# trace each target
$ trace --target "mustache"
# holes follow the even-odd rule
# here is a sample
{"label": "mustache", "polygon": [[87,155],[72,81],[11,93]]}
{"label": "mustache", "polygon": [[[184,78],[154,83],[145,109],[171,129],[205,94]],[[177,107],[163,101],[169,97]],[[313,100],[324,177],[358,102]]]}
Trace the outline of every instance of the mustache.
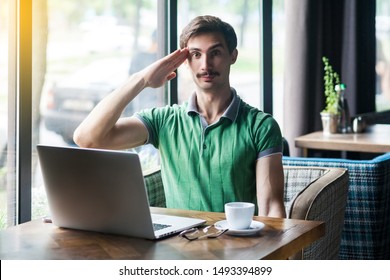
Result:
{"label": "mustache", "polygon": [[198,78],[204,76],[218,76],[220,75],[219,72],[214,71],[210,70],[211,71],[206,71],[199,73],[196,75]]}

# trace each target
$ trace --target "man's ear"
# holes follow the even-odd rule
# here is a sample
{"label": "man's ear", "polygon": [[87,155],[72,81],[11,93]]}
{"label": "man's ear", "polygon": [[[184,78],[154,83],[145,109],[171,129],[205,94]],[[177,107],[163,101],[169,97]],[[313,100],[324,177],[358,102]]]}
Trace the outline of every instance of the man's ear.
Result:
{"label": "man's ear", "polygon": [[234,49],[231,55],[232,60],[231,63],[232,64],[234,64],[236,62],[238,55],[238,50],[236,49]]}

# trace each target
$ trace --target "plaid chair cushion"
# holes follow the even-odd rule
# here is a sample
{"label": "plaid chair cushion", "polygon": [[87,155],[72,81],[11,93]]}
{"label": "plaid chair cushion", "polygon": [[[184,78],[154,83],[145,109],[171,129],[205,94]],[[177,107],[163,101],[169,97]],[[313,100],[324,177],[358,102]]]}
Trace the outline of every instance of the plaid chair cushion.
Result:
{"label": "plaid chair cushion", "polygon": [[149,205],[155,207],[166,207],[165,195],[163,187],[163,184],[160,172],[160,169],[156,169],[144,174],[144,179],[148,195],[149,201]]}
{"label": "plaid chair cushion", "polygon": [[291,205],[299,194],[306,189],[308,185],[309,185],[323,175],[326,169],[307,169],[309,168],[302,169],[284,168],[284,200],[286,209],[287,217],[289,217],[289,213],[290,211]]}
{"label": "plaid chair cushion", "polygon": [[370,160],[357,160],[335,159],[313,158],[283,157],[283,165],[288,166],[310,166],[347,168],[349,173],[349,190],[340,250],[340,259],[390,259],[390,152]]}

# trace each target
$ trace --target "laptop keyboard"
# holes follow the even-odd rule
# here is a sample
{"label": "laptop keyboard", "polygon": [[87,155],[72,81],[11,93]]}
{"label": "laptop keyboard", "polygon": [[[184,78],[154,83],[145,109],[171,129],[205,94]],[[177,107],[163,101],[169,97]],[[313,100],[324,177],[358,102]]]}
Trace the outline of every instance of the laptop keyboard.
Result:
{"label": "laptop keyboard", "polygon": [[153,223],[154,232],[155,231],[159,230],[169,227],[171,227],[171,225],[163,224]]}

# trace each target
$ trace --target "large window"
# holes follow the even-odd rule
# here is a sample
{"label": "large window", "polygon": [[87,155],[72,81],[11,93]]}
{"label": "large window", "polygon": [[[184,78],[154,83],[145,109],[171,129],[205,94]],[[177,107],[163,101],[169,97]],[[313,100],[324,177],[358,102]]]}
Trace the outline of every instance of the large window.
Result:
{"label": "large window", "polygon": [[[18,64],[17,53],[17,49],[20,44],[20,32],[16,32],[18,27],[16,23],[17,7],[13,1],[5,0],[0,0],[0,229],[13,225],[18,221],[18,199],[22,198],[17,189],[17,185],[21,181],[18,177],[20,173],[17,167],[18,162],[16,149],[17,143],[16,137],[17,121],[16,109],[17,105],[17,97],[16,93],[19,88],[18,82],[24,78],[17,75]],[[23,55],[19,55],[19,62],[20,60]]]}
{"label": "large window", "polygon": [[[11,196],[14,194],[14,185],[12,185],[7,175],[7,152],[8,130],[8,85],[9,74],[8,67],[8,59],[9,27],[9,13],[8,0],[0,0],[0,75],[0,229],[5,227],[10,223],[7,219],[8,213],[7,207],[15,203],[15,196]],[[11,224],[14,215],[10,213]]]}
{"label": "large window", "polygon": [[376,107],[378,111],[390,110],[390,0],[376,0],[376,24],[377,52],[376,56],[377,60],[376,69],[377,76],[376,93]]}
{"label": "large window", "polygon": [[[72,138],[74,130],[100,100],[120,84],[131,74],[156,60],[158,51],[157,14],[157,1],[134,1],[126,0],[118,1],[43,0],[33,1],[32,56],[32,164],[32,219],[49,214],[38,160],[35,148],[37,144],[43,144],[65,146],[74,145]],[[128,116],[144,108],[165,105],[164,90],[158,89],[142,93],[128,106],[123,114]],[[140,153],[144,170],[158,163],[157,151],[149,146],[135,149]]]}

